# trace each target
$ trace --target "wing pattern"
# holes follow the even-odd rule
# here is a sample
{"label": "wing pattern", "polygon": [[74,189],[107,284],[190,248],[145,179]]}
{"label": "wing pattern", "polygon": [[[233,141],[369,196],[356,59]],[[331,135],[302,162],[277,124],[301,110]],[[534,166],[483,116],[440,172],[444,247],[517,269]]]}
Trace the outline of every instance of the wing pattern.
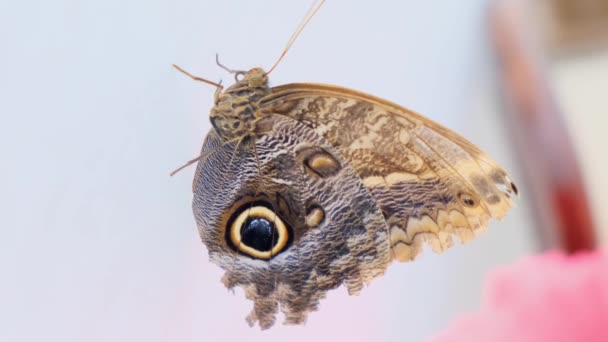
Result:
{"label": "wing pattern", "polygon": [[489,218],[502,218],[512,205],[512,196],[517,193],[517,189],[505,172],[481,150],[457,134],[420,115],[382,99],[340,87],[316,84],[291,84],[273,88],[272,93],[260,101],[261,115],[272,113],[286,116],[304,124],[329,141],[353,167],[383,212],[387,224],[393,257],[400,261],[413,260],[419,253],[423,244],[427,242],[434,251],[441,252],[452,246],[455,234],[463,244],[487,228]]}

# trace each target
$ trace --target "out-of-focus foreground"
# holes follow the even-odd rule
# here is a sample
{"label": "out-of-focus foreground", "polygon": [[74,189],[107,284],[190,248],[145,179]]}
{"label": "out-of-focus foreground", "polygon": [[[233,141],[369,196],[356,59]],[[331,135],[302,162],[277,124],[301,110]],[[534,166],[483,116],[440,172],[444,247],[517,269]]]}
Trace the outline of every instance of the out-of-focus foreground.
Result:
{"label": "out-of-focus foreground", "polygon": [[594,0],[576,2],[561,0],[546,0],[537,2],[519,1],[497,1],[492,11],[490,28],[496,49],[500,77],[506,102],[506,112],[512,124],[515,141],[533,200],[534,214],[544,247],[560,247],[570,252],[593,248],[606,240],[606,219],[602,203],[607,184],[601,176],[601,170],[608,160],[601,147],[605,142],[601,129],[606,121],[602,114],[606,107],[601,103],[602,95],[608,85],[608,52],[608,1]]}

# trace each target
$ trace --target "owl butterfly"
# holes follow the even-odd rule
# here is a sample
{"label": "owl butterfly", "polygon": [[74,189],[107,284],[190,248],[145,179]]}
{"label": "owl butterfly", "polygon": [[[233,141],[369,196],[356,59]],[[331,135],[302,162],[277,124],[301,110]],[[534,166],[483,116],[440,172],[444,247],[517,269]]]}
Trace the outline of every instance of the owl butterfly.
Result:
{"label": "owl butterfly", "polygon": [[[306,320],[307,313],[315,310],[328,291],[344,284],[350,294],[356,294],[373,279],[383,274],[393,260],[404,262],[414,260],[426,242],[434,252],[441,252],[453,245],[453,235],[464,243],[485,229],[490,218],[502,218],[509,209],[517,189],[503,170],[481,150],[457,134],[418,114],[386,100],[342,87],[318,84],[291,84],[274,87],[268,86],[268,73],[259,67],[245,72],[234,72],[238,77],[236,83],[224,90],[221,85],[185,73],[191,77],[216,86],[215,103],[209,115],[213,128],[206,137],[200,156],[187,164],[198,162],[193,184],[193,210],[201,238],[209,252],[210,260],[226,271],[222,280],[227,288],[241,287],[254,305],[247,319],[250,325],[258,323],[262,329],[271,327],[279,310],[285,315],[285,323],[300,324]],[[309,21],[318,7],[303,20]],[[302,24],[288,46],[302,29]]]}

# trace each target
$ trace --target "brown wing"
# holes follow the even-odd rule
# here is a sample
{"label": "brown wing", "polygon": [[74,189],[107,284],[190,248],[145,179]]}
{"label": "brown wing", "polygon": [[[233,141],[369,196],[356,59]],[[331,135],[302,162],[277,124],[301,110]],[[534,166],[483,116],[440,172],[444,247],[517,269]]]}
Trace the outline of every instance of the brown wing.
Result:
{"label": "brown wing", "polygon": [[[251,325],[257,323],[264,329],[272,326],[279,308],[285,315],[285,323],[302,325],[308,313],[317,309],[320,300],[332,289],[345,284],[350,294],[356,294],[374,278],[382,274],[391,261],[391,253],[381,211],[355,171],[326,140],[304,125],[281,115],[269,115],[257,122],[256,135],[238,142],[223,142],[214,130],[210,132],[203,147],[203,153],[213,152],[198,164],[193,203],[193,211],[203,241],[209,252],[210,260],[226,270],[223,281],[227,288],[241,287],[247,298],[255,303],[248,320]],[[242,236],[253,218],[268,222],[269,229],[278,237],[276,244],[272,245],[272,237],[250,230],[249,239]],[[261,244],[265,239],[269,244],[265,247]]]}
{"label": "brown wing", "polygon": [[309,126],[335,146],[356,171],[383,211],[390,232],[391,246],[394,258],[400,261],[414,260],[425,241],[436,252],[444,251],[452,245],[452,235],[456,234],[462,242],[466,242],[485,229],[491,217],[502,218],[512,205],[511,197],[518,191],[503,169],[476,146],[452,131],[418,114],[385,100],[341,87],[317,84],[291,84],[273,88],[273,93],[259,101],[262,112],[285,115]]}

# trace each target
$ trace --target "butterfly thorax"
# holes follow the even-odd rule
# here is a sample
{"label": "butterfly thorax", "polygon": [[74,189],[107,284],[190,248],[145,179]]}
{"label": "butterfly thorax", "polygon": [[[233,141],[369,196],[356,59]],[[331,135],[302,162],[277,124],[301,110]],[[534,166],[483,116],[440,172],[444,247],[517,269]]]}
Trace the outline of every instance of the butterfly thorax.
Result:
{"label": "butterfly thorax", "polygon": [[230,139],[241,137],[250,134],[253,130],[255,116],[258,111],[258,101],[262,98],[270,93],[270,87],[268,85],[268,79],[265,72],[260,68],[253,68],[244,74],[243,78],[222,92],[216,95],[215,106],[211,109],[210,116],[211,123],[218,134],[223,138]]}

